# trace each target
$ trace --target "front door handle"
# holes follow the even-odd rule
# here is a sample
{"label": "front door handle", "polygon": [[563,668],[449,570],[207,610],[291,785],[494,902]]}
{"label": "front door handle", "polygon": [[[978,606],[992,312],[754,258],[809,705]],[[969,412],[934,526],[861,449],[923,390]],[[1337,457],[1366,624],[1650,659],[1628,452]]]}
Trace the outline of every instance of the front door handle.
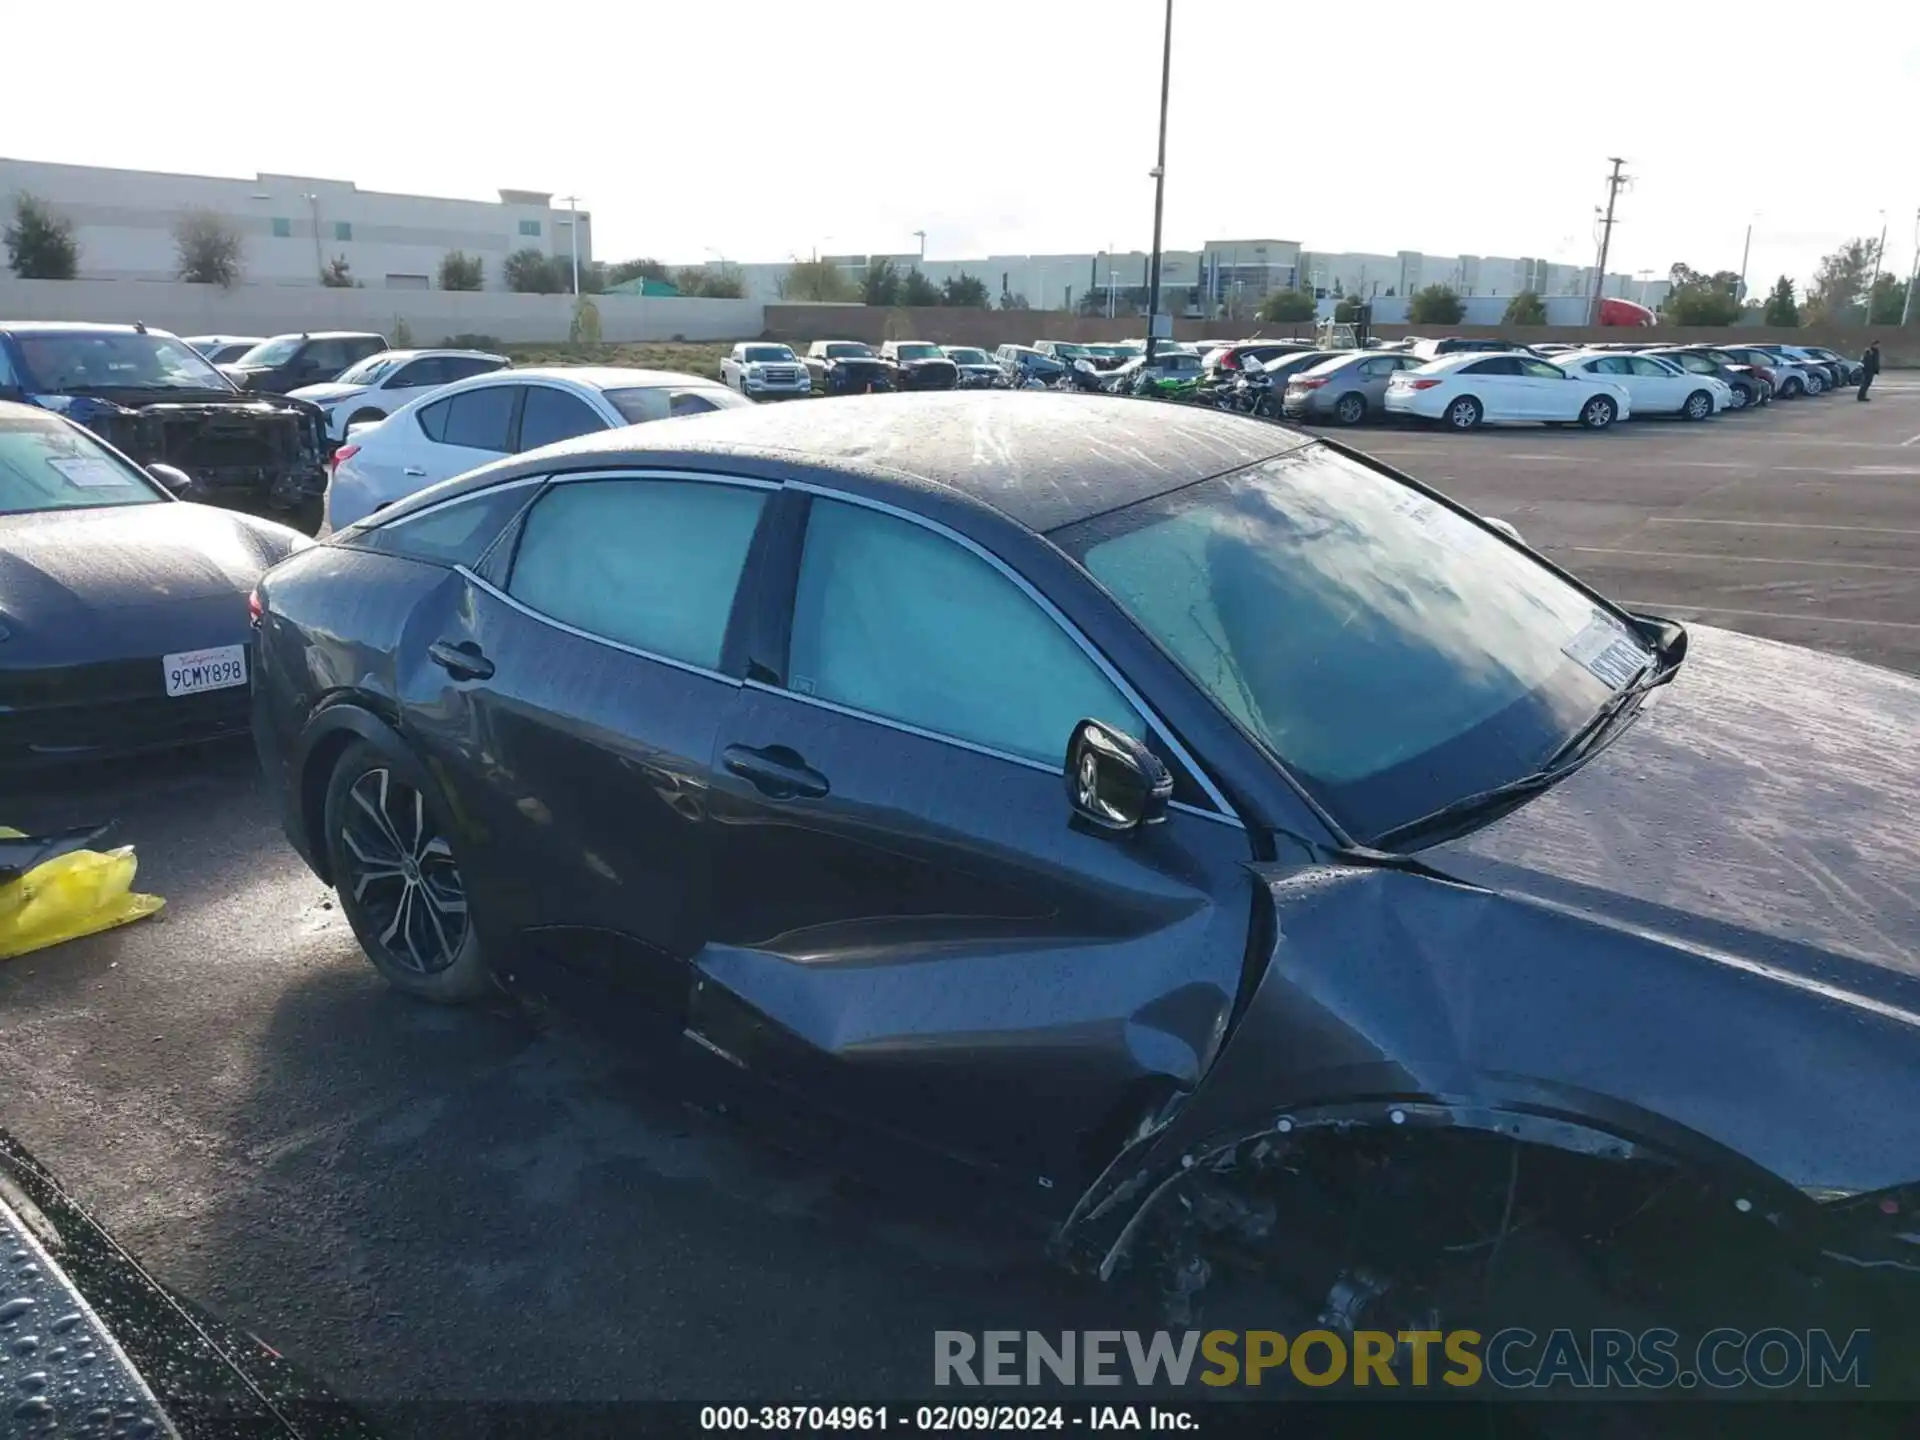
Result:
{"label": "front door handle", "polygon": [[463,641],[456,643],[442,640],[434,642],[428,647],[428,656],[457,680],[486,680],[494,674],[495,666],[474,641]]}
{"label": "front door handle", "polygon": [[423,467],[405,466],[402,471],[403,475],[410,477],[423,478],[427,475]]}
{"label": "front door handle", "polygon": [[807,766],[802,757],[788,747],[778,745],[760,749],[739,745],[728,745],[721,754],[727,771],[746,779],[765,795],[772,799],[821,798],[829,793],[829,785],[825,776]]}

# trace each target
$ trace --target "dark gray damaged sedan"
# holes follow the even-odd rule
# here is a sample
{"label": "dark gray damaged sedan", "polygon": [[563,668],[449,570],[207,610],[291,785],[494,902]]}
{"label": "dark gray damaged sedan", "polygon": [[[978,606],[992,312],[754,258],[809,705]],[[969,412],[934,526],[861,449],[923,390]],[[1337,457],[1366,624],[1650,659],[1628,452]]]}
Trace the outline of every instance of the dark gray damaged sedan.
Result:
{"label": "dark gray damaged sedan", "polygon": [[373,963],[400,989],[453,1001],[505,984],[577,1001],[715,1085],[775,1092],[900,1171],[965,1166],[1051,1219],[1062,1256],[1108,1275],[1128,1263],[1160,1275],[1177,1313],[1226,1261],[1279,1273],[1352,1327],[1476,1298],[1491,1256],[1552,1253],[1590,1280],[1629,1252],[1653,1257],[1640,1276],[1729,1254],[1748,1277],[1909,1279],[1920,1266],[1920,891],[1915,891],[1920,683],[1865,665],[1619,609],[1500,530],[1411,479],[1337,446],[1252,420],[1100,397],[946,394],[759,409],[612,433],[522,456],[417,494],[275,568],[260,587],[255,733],[293,843],[339,896]]}

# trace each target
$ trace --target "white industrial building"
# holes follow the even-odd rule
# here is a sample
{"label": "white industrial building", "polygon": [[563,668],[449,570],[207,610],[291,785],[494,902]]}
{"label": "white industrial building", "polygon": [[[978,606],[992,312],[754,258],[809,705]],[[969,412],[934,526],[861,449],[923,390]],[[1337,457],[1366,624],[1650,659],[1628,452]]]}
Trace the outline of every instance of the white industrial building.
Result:
{"label": "white industrial building", "polygon": [[[346,260],[352,279],[368,288],[423,290],[436,287],[441,259],[455,249],[482,258],[486,289],[503,288],[502,263],[510,252],[531,247],[553,256],[572,256],[575,214],[544,191],[501,189],[495,202],[362,191],[351,181],[262,173],[249,179],[160,173],[0,158],[0,214],[11,216],[16,195],[25,191],[42,199],[74,225],[82,279],[175,279],[179,263],[174,229],[189,211],[209,211],[227,223],[242,241],[242,284],[319,285],[321,271],[338,257]],[[578,213],[581,262],[591,259],[589,215]]]}
{"label": "white industrial building", "polygon": [[[1305,288],[1324,299],[1353,295],[1369,298],[1403,298],[1430,284],[1443,284],[1466,298],[1509,297],[1529,289],[1542,296],[1591,296],[1594,268],[1539,259],[1467,255],[1435,256],[1412,251],[1377,253],[1308,251],[1297,241],[1270,239],[1208,240],[1200,250],[1166,249],[1162,258],[1163,309],[1192,317],[1248,315],[1271,290]],[[1046,255],[991,255],[968,259],[927,259],[914,253],[824,255],[857,285],[873,260],[890,260],[902,273],[916,266],[937,286],[965,274],[981,279],[996,304],[1003,294],[1024,298],[1033,309],[1106,308],[1110,289],[1117,307],[1144,311],[1149,282],[1149,256],[1140,250]],[[791,261],[740,264],[747,296],[768,303],[780,301]],[[1658,307],[1668,288],[1667,284],[1610,272],[1602,292]]]}

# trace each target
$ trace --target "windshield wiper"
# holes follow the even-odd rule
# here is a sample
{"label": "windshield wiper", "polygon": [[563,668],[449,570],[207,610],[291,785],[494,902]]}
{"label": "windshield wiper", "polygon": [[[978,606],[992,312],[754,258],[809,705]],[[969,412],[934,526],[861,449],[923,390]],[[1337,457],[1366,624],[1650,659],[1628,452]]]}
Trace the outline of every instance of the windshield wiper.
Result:
{"label": "windshield wiper", "polygon": [[1494,819],[1571,773],[1595,748],[1599,739],[1613,730],[1615,721],[1629,712],[1629,706],[1652,689],[1672,678],[1675,669],[1654,658],[1615,692],[1548,759],[1541,768],[1494,787],[1455,800],[1430,813],[1390,829],[1376,838],[1371,848],[1387,852],[1409,839],[1465,828]]}

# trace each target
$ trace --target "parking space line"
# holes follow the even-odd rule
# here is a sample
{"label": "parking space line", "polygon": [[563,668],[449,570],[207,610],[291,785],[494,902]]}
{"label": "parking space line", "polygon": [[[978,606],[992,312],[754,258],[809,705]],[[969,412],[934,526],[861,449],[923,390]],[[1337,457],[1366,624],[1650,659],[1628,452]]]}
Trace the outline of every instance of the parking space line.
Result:
{"label": "parking space line", "polygon": [[1904,629],[1920,631],[1920,622],[1912,622],[1835,616],[1824,614],[1799,614],[1695,604],[1637,600],[1619,601],[1625,609],[1661,612],[1691,612],[1705,614],[1774,619],[1822,624],[1839,624]]}
{"label": "parking space line", "polygon": [[1680,516],[1647,516],[1646,524],[1685,524],[1792,530],[1812,530],[1891,535],[1920,536],[1920,530],[1873,526],[1827,524]]}
{"label": "parking space line", "polygon": [[1899,443],[1903,447],[1908,447],[1920,442],[1920,434],[1915,435]]}
{"label": "parking space line", "polygon": [[1558,548],[1574,553],[1603,554],[1648,558],[1746,563],[1818,568],[1837,568],[1906,573],[1920,573],[1920,566],[1883,564],[1871,562],[1795,559],[1744,555],[1683,552],[1646,551],[1612,547],[1570,546]]}

